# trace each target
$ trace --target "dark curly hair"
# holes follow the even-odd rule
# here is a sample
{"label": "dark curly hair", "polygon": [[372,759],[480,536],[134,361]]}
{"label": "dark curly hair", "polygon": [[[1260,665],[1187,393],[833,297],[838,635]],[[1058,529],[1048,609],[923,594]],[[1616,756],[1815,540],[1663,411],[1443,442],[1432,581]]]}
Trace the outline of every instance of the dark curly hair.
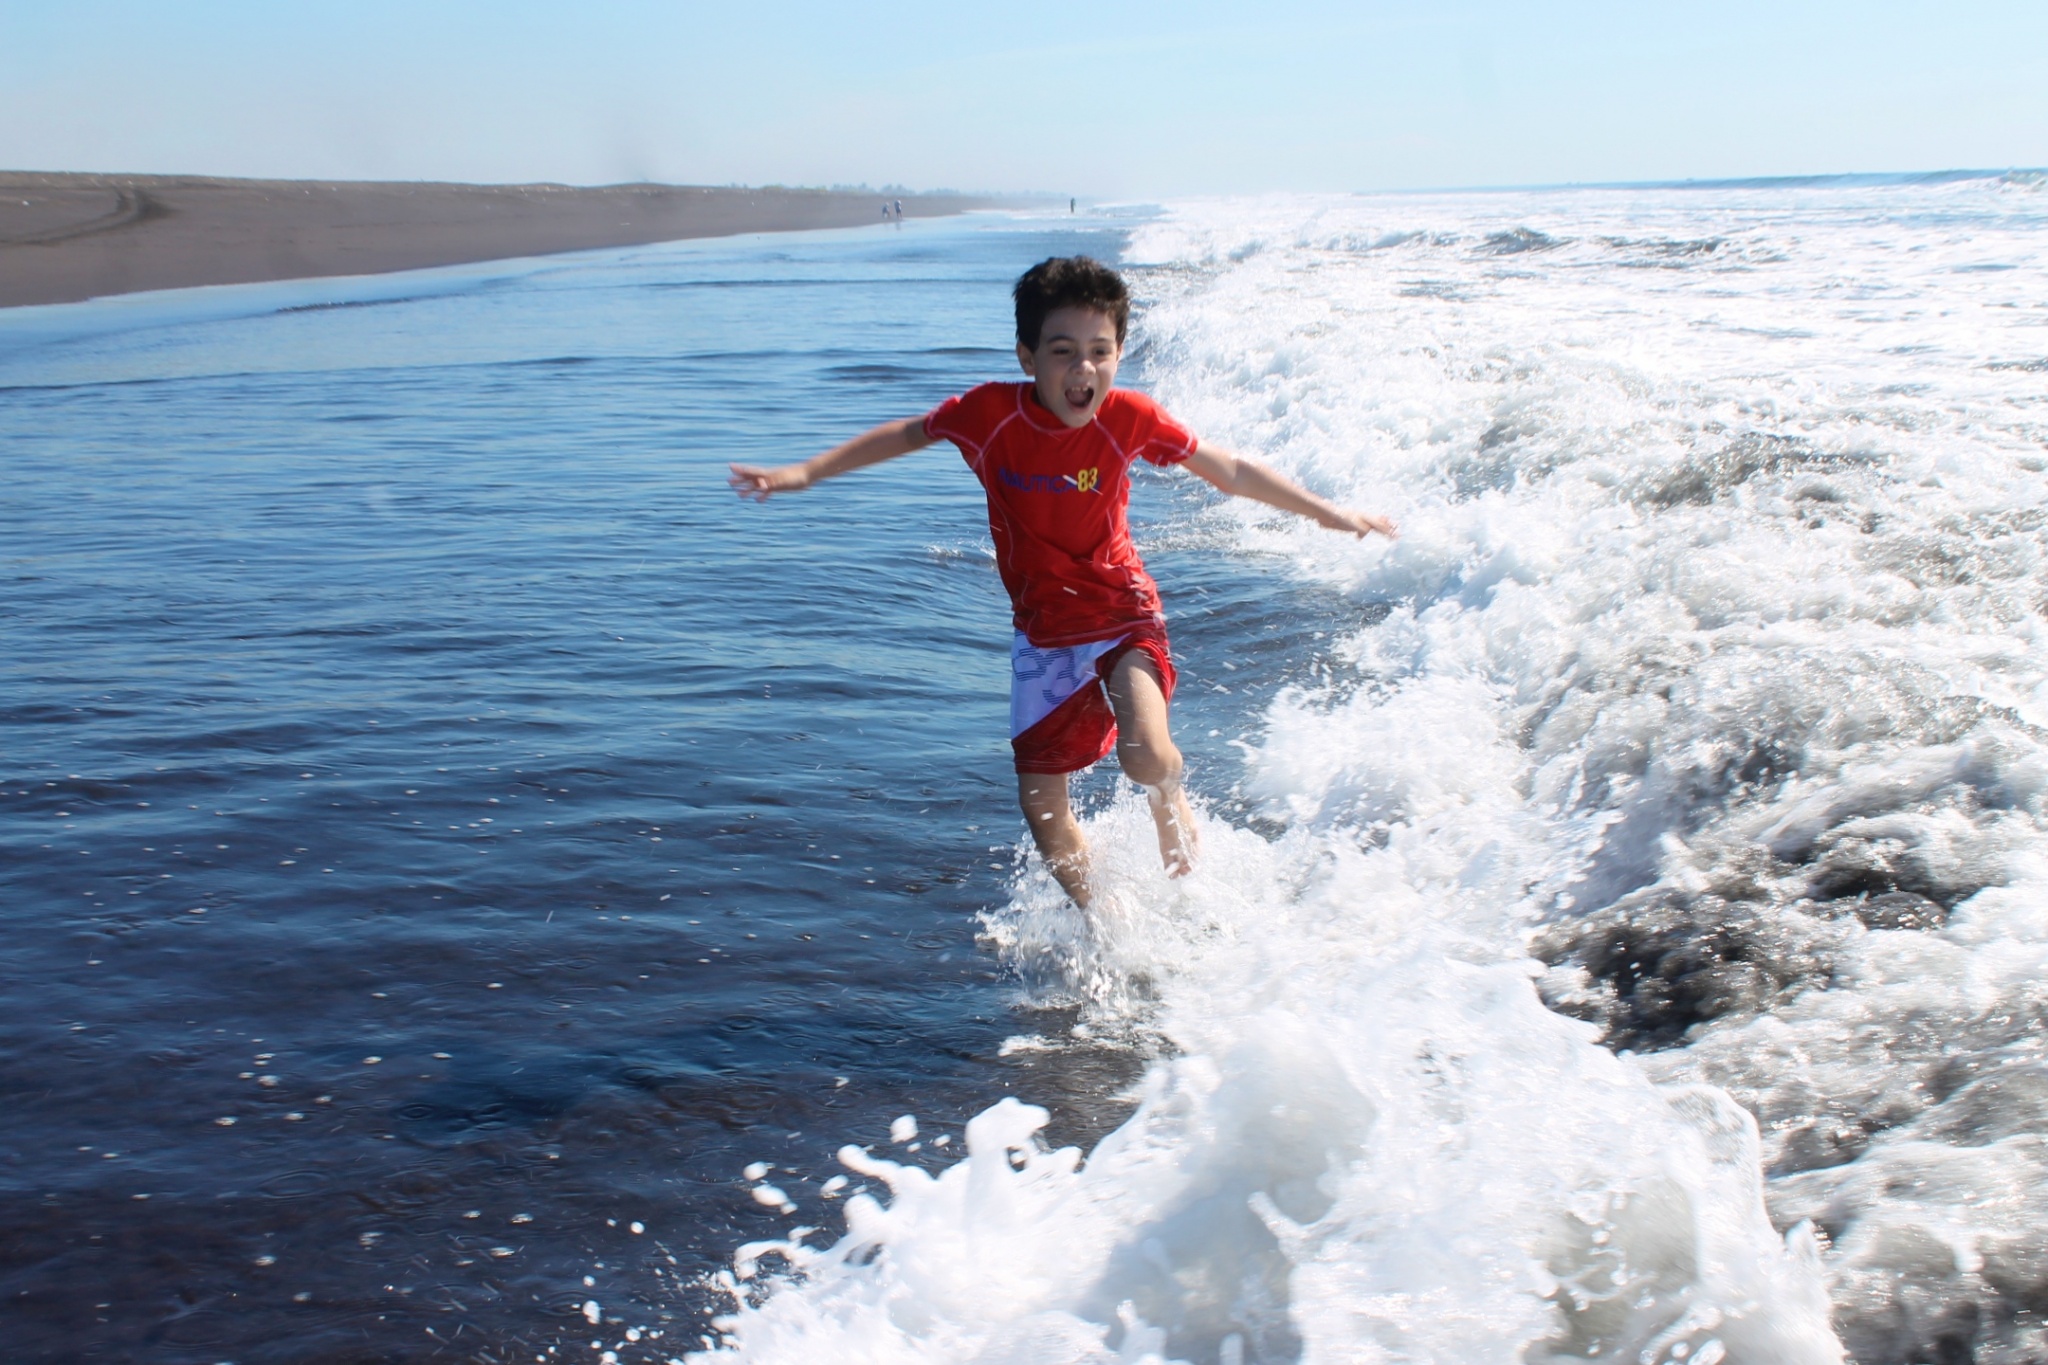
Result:
{"label": "dark curly hair", "polygon": [[1119,347],[1125,342],[1130,308],[1129,291],[1116,272],[1087,256],[1048,258],[1023,273],[1013,288],[1018,343],[1033,351],[1038,347],[1046,317],[1058,308],[1075,306],[1099,310],[1113,318]]}

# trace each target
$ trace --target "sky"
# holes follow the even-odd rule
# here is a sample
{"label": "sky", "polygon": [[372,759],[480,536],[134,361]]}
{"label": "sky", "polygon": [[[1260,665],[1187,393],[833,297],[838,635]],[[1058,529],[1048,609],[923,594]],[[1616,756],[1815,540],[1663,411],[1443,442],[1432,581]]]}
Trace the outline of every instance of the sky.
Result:
{"label": "sky", "polygon": [[1283,191],[1337,191],[2048,166],[2048,0],[1776,0],[1681,4],[1670,0],[1180,1],[754,0],[0,0],[0,169],[502,182],[877,185],[1130,197]]}

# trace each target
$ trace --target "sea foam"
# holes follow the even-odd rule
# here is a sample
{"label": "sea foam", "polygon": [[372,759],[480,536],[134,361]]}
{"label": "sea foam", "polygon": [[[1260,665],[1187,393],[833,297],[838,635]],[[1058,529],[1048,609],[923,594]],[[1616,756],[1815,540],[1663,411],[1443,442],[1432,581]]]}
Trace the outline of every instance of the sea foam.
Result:
{"label": "sea foam", "polygon": [[1186,203],[1136,232],[1127,252],[1156,394],[1213,442],[1261,455],[1332,497],[1397,516],[1402,540],[1355,542],[1241,503],[1199,514],[1227,542],[1386,608],[1377,623],[1330,642],[1333,681],[1286,690],[1250,739],[1241,790],[1281,832],[1271,839],[1205,817],[1205,869],[1168,884],[1135,794],[1093,816],[1102,909],[1083,918],[1034,870],[988,928],[1029,989],[1158,1046],[1134,1116],[1088,1155],[1039,1143],[1044,1111],[1006,1100],[969,1125],[967,1157],[935,1175],[848,1149],[847,1163],[888,1194],[856,1196],[835,1245],[777,1247],[797,1273],[721,1320],[722,1349],[760,1361],[1560,1361],[1909,1362],[1960,1349],[1994,1361],[2036,1358],[2048,1203],[2048,987],[2044,541],[2048,433],[2036,363],[2048,354],[2048,222],[2039,193],[2018,181],[1937,185]]}

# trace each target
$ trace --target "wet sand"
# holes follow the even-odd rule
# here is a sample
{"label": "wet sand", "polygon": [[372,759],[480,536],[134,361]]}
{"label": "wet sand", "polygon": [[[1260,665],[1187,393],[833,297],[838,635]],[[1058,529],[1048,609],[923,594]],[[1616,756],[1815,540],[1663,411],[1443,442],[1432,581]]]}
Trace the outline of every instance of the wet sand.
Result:
{"label": "wet sand", "polygon": [[[696,187],[644,184],[586,188],[552,185],[477,185],[422,182],[320,182],[167,176],[0,172],[0,307],[71,302],[109,294],[203,285],[373,273],[738,233],[882,224],[881,192]],[[929,217],[1018,202],[956,195],[902,196],[904,216]]]}

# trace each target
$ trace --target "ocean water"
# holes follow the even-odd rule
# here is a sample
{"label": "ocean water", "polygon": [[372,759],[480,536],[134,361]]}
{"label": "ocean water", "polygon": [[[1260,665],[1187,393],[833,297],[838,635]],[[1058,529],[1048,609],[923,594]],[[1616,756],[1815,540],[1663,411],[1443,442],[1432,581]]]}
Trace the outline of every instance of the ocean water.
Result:
{"label": "ocean water", "polygon": [[[2015,177],[1183,203],[1072,220],[1000,216],[41,310],[1,317],[0,916],[6,917],[0,1309],[21,1359],[1191,1362],[2029,1362],[2048,1358],[2048,985],[2048,641],[2048,190]],[[1133,513],[1185,670],[1175,709],[1208,850],[1196,877],[1164,880],[1140,801],[1108,770],[1083,781],[1104,896],[1084,919],[1027,856],[1004,758],[1005,618],[972,480],[944,448],[760,508],[731,500],[722,464],[792,458],[1009,368],[1006,287],[1023,264],[1078,249],[1121,262],[1141,300],[1127,373],[1208,437],[1403,523],[1401,542],[1352,542],[1163,474],[1142,479]]]}
{"label": "ocean water", "polygon": [[[1122,1118],[1143,1059],[1116,1045],[1050,1061],[1004,1040],[1073,1027],[1072,1008],[1021,1001],[976,916],[1006,899],[1020,834],[1006,744],[1008,623],[976,485],[946,450],[797,501],[742,506],[723,484],[726,461],[792,459],[1013,367],[1006,295],[1020,259],[1121,248],[1125,225],[1001,218],[711,242],[398,276],[138,297],[0,316],[0,635],[0,957],[8,987],[0,1014],[0,1334],[8,1360],[349,1361],[589,1350],[584,1305],[694,1345],[718,1294],[695,1284],[743,1243],[789,1227],[741,1173],[757,1160],[815,1217],[841,1142],[878,1140],[915,1109],[937,1161],[966,1118],[1021,1086],[1085,1144]],[[1185,555],[1184,585],[1280,658],[1311,640],[1264,576]],[[1279,676],[1193,706],[1219,778]],[[1193,507],[1178,482],[1156,481],[1139,518],[1153,526]],[[1244,644],[1213,635],[1210,673]]]}

